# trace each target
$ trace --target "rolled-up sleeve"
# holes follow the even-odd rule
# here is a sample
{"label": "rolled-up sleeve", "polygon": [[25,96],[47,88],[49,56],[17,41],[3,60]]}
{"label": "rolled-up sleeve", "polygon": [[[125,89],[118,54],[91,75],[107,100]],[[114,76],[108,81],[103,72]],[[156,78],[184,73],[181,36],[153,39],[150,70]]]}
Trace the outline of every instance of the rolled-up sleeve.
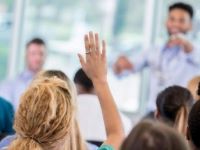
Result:
{"label": "rolled-up sleeve", "polygon": [[138,72],[142,70],[146,67],[148,66],[148,62],[149,50],[146,50],[144,51],[132,61],[133,63],[134,68],[133,66],[133,72]]}

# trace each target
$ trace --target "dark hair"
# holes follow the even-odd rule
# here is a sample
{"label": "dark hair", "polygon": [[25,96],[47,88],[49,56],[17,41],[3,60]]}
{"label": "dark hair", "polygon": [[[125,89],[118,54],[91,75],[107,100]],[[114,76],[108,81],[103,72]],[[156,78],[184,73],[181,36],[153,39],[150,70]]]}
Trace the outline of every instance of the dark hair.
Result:
{"label": "dark hair", "polygon": [[197,95],[199,95],[200,97],[200,81],[198,85]]}
{"label": "dark hair", "polygon": [[166,122],[170,123],[181,132],[186,130],[187,121],[189,112],[193,104],[193,100],[194,101],[192,96],[188,89],[178,86],[172,86],[167,88],[160,93],[158,94],[156,102],[158,112],[159,112],[161,117],[164,122]]}
{"label": "dark hair", "polygon": [[191,18],[192,19],[193,19],[194,13],[193,7],[191,5],[181,2],[177,2],[179,3],[172,4],[169,8],[169,12],[170,12],[175,9],[181,9],[187,12]]}
{"label": "dark hair", "polygon": [[26,48],[27,48],[32,44],[42,45],[46,46],[46,44],[44,40],[40,38],[35,38],[31,40],[26,44]]}
{"label": "dark hair", "polygon": [[126,138],[121,147],[121,150],[168,150],[188,150],[188,147],[183,137],[174,130],[174,129],[167,126],[163,124],[153,121],[147,120],[145,120],[136,125],[127,138]]}
{"label": "dark hair", "polygon": [[[200,139],[199,141],[200,137],[200,100],[198,100],[194,105],[191,110],[189,115],[188,122],[188,127],[189,135],[190,139],[195,146],[196,148],[200,149]],[[200,97],[200,82],[199,85],[198,90],[198,94]]]}
{"label": "dark hair", "polygon": [[77,85],[78,84],[82,86],[88,91],[92,90],[94,87],[92,81],[90,80],[82,69],[79,69],[76,73],[74,77],[74,81]]}

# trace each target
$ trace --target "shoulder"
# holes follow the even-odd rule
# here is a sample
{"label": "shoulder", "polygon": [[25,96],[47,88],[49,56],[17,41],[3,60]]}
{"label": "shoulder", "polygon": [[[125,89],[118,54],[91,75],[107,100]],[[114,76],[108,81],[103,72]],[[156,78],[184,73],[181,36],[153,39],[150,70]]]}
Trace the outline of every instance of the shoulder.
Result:
{"label": "shoulder", "polygon": [[5,98],[0,97],[0,110],[2,114],[4,112],[5,115],[8,116],[8,114],[14,114],[14,109],[11,103],[4,99]]}
{"label": "shoulder", "polygon": [[97,150],[114,150],[114,148],[112,146],[108,145],[103,145]]}
{"label": "shoulder", "polygon": [[5,107],[12,107],[11,103],[4,99],[5,98],[0,97],[0,104]]}

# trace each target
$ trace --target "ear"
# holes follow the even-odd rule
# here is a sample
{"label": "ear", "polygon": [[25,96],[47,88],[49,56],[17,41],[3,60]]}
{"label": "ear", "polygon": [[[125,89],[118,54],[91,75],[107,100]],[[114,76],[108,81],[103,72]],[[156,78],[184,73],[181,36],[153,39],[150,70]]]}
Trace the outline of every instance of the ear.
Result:
{"label": "ear", "polygon": [[154,113],[154,117],[155,119],[159,119],[160,115],[160,113],[157,109]]}
{"label": "ear", "polygon": [[187,127],[186,134],[186,138],[189,142],[190,141],[190,137],[189,128]]}

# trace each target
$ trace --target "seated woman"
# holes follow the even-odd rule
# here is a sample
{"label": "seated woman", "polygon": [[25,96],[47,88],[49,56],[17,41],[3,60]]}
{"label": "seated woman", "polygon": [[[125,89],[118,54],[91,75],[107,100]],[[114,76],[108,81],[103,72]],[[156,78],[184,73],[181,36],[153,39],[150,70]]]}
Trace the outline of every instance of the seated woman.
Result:
{"label": "seated woman", "polygon": [[[79,141],[79,146],[72,136],[76,136],[73,126],[76,124],[75,119],[75,98],[68,84],[62,80],[56,77],[48,78],[42,77],[35,80],[26,91],[21,98],[21,101],[17,112],[16,113],[14,127],[18,136],[16,138],[11,144],[8,149],[11,150],[65,150],[86,150],[85,144]],[[107,82],[106,48],[105,41],[102,45],[102,52],[100,49],[98,35],[91,32],[85,36],[86,60],[80,55],[79,56],[83,69],[92,81],[94,85],[97,95],[99,98],[105,123],[107,135],[107,139],[99,149],[113,149],[118,150],[124,137],[124,134],[121,121]]]}
{"label": "seated woman", "polygon": [[184,138],[176,131],[174,129],[167,126],[163,124],[153,121],[144,120],[137,125],[136,126],[131,132],[122,145],[121,150],[189,150],[189,148]]}
{"label": "seated woman", "polygon": [[13,106],[7,101],[1,97],[0,98],[0,140],[6,136],[7,135],[15,134],[14,133],[14,131],[12,127],[13,126],[14,112]]}
{"label": "seated woman", "polygon": [[157,110],[155,114],[155,117],[159,120],[173,127],[177,130],[184,135],[186,135],[186,132],[188,117],[189,112],[192,106],[194,101],[192,96],[190,92],[185,88],[178,86],[171,86],[173,87],[169,87],[162,91],[157,97],[156,103],[157,107]]}
{"label": "seated woman", "polygon": [[[74,86],[71,82],[69,78],[61,71],[57,70],[46,70],[48,71],[43,71],[39,73],[36,77],[36,79],[43,78],[49,78],[56,77],[66,82],[67,85],[69,86],[70,92],[74,94],[75,96],[75,90],[73,90],[73,86]],[[75,128],[72,130],[74,131],[76,136],[72,136],[72,138],[76,138],[72,141],[76,141],[76,145],[81,145],[81,143],[85,143],[82,138],[81,134],[80,133],[79,126],[76,120],[75,119],[75,123],[73,127],[71,128]],[[0,144],[0,149],[6,147],[14,140],[15,140],[16,136],[17,135],[12,135],[14,136],[8,136],[1,141]],[[87,143],[87,150],[96,150],[97,148],[96,146],[91,144]]]}

